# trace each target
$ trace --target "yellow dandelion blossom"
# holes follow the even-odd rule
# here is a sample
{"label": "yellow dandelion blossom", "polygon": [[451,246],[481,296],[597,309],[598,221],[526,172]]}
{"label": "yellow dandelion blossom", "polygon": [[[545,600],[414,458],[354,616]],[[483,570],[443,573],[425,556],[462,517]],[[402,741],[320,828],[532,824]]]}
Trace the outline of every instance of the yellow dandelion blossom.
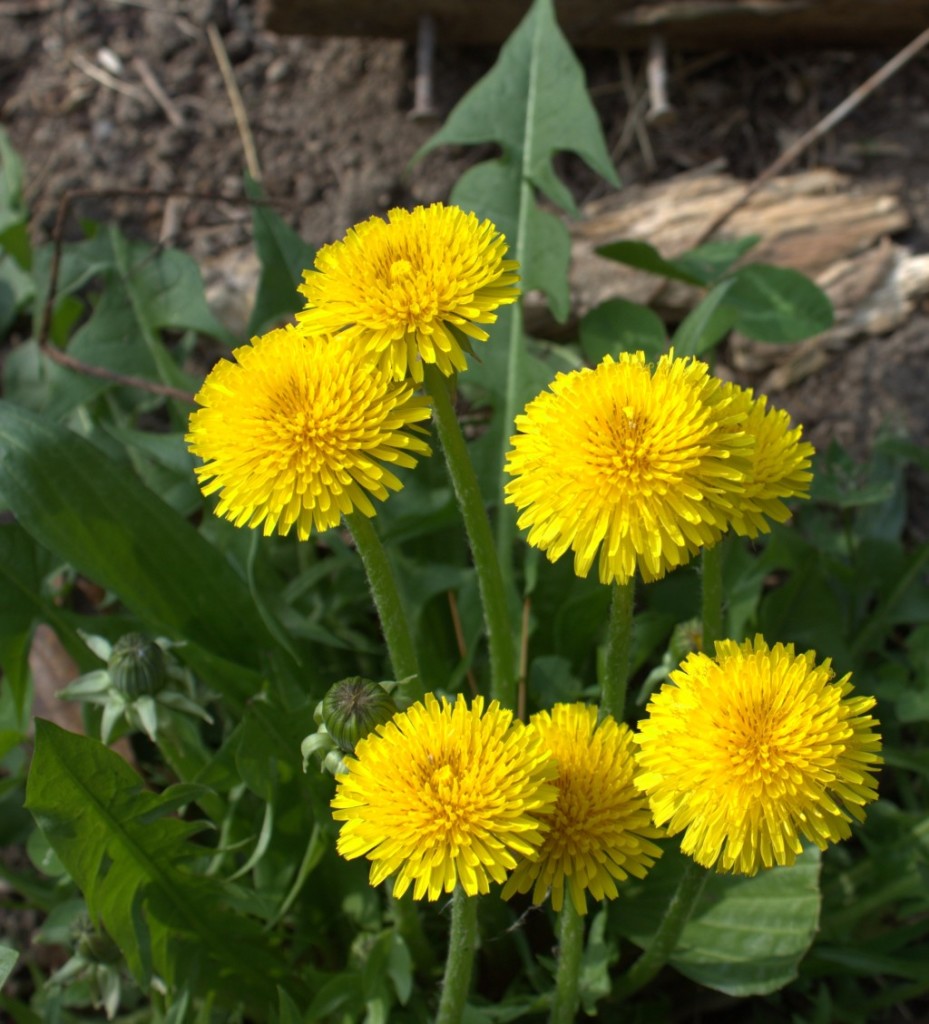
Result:
{"label": "yellow dandelion blossom", "polygon": [[786,498],[807,498],[812,477],[810,466],[815,451],[812,445],[801,440],[802,426],[792,427],[789,415],[786,411],[767,407],[767,396],[754,397],[752,391],[727,382],[723,387],[745,403],[745,419],[743,428],[754,440],[750,470],[741,501],[735,505],[730,518],[730,526],[737,534],[753,538],[770,530],[769,520],[783,523],[790,517],[790,509],[783,503]]}
{"label": "yellow dandelion blossom", "polygon": [[632,782],[635,769],[631,729],[608,716],[598,724],[596,707],[580,704],[556,704],[550,713],[542,711],[532,717],[530,728],[536,728],[558,765],[558,800],[548,820],[550,826],[537,856],[522,859],[504,887],[503,898],[533,889],[533,903],[540,904],[550,890],[553,909],[561,911],[566,885],[577,913],[586,914],[586,891],[596,900],[617,898],[617,884],[630,876],[643,878],[662,850],[651,841],[665,834],[653,825],[648,803]]}
{"label": "yellow dandelion blossom", "polygon": [[751,876],[763,867],[793,864],[805,839],[821,848],[850,836],[850,820],[864,820],[863,806],[876,798],[875,771],[881,762],[878,723],[868,712],[876,704],[873,697],[853,695],[848,675],[835,682],[829,659],[817,666],[814,652],[796,654],[792,645],[777,644],[771,649],[759,635],[754,641],[717,643],[715,659],[692,653],[647,705],[648,717],[639,724],[636,785],[646,793],[657,825],[666,825],[670,835],[684,831],[682,850],[704,866]]}
{"label": "yellow dandelion blossom", "polygon": [[358,359],[350,347],[325,337],[308,338],[290,326],[277,329],[233,351],[235,362],[222,360],[212,369],[195,399],[202,407],[191,415],[186,440],[191,451],[205,461],[196,471],[203,493],[221,492],[216,512],[240,526],[263,527],[264,534],[287,533],[294,525],[301,540],[339,524],[340,517],[356,509],[371,517],[375,511],[369,496],[383,500],[402,483],[385,464],[409,468],[430,451],[417,424],[431,416],[428,400]]}
{"label": "yellow dandelion blossom", "polygon": [[602,583],[626,583],[638,568],[647,582],[659,578],[718,540],[736,511],[750,467],[753,439],[744,431],[744,408],[700,360],[664,355],[653,369],[639,352],[621,354],[617,361],[608,356],[598,367],[561,374],[517,416],[506,468],[512,479],[505,487],[506,501],[520,508],[519,527],[529,529],[528,543],[545,551],[552,562],[572,548],[576,574],[586,576],[599,549],[599,577]]}
{"label": "yellow dandelion blossom", "polygon": [[308,331],[339,332],[356,339],[397,380],[410,374],[417,383],[423,380],[423,363],[435,364],[444,375],[466,369],[467,338],[485,342],[489,335],[482,325],[494,324],[499,306],[514,302],[518,295],[517,262],[505,259],[508,243],[489,220],[479,221],[474,214],[439,203],[411,210],[389,210],[387,222],[376,216],[351,228],[344,239],[321,248],[316,255],[315,270],[305,271],[300,291],[307,299],[306,308],[296,316]]}
{"label": "yellow dandelion blossom", "polygon": [[345,758],[349,773],[337,777],[337,793],[332,802],[334,819],[344,822],[337,841],[337,851],[348,860],[365,855],[371,862],[370,883],[375,886],[397,872],[393,893],[399,897],[413,884],[413,898],[436,900],[459,884],[469,896],[489,891],[489,881],[503,882],[519,856],[532,856],[541,843],[545,827],[542,818],[555,802],[554,765],[538,734],[517,721],[494,700],[486,710],[479,696],[470,707],[461,695],[453,704],[427,693],[424,703],[417,703],[358,742],[354,758]]}

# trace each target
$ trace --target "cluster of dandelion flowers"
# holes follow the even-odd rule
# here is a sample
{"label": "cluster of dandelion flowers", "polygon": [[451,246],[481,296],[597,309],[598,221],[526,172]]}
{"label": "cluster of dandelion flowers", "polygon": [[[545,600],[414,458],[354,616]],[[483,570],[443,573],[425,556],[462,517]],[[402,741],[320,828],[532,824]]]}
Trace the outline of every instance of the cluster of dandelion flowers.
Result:
{"label": "cluster of dandelion flowers", "polygon": [[505,258],[508,243],[489,220],[479,221],[476,215],[438,203],[412,210],[391,209],[387,221],[375,216],[351,228],[344,239],[319,249],[313,270],[305,271],[300,291],[306,299],[306,308],[296,316],[307,330],[344,334],[358,339],[359,344],[397,380],[410,375],[417,382],[423,381],[423,363],[435,364],[445,376],[467,368],[464,354],[471,338],[483,342],[489,337],[483,326],[495,323],[499,306],[514,302],[518,296],[517,262]]}
{"label": "cluster of dandelion flowers", "polygon": [[639,723],[636,785],[647,794],[656,823],[675,835],[683,830],[682,850],[703,866],[751,876],[763,867],[793,864],[805,839],[821,848],[850,836],[850,820],[863,820],[863,806],[876,798],[880,743],[876,720],[868,713],[876,701],[870,696],[852,696],[849,675],[835,682],[829,660],[817,666],[813,652],[796,654],[792,645],[777,644],[772,648],[759,636],[740,645],[732,641],[717,642],[715,660],[702,653],[691,655],[650,700],[647,717]]}
{"label": "cluster of dandelion flowers", "polygon": [[533,889],[533,903],[540,904],[550,890],[553,909],[561,911],[566,887],[576,912],[586,914],[586,892],[596,900],[617,898],[617,884],[632,875],[642,879],[662,851],[653,841],[665,834],[654,826],[646,798],[633,784],[635,768],[632,731],[609,716],[598,723],[597,708],[583,703],[555,705],[551,712],[543,711],[532,716],[530,728],[537,729],[558,766],[558,800],[548,819],[549,827],[537,856],[521,860],[503,888],[503,898]]}
{"label": "cluster of dandelion flowers", "polygon": [[436,900],[459,884],[468,896],[489,891],[489,881],[502,882],[521,856],[531,856],[540,848],[545,828],[543,817],[553,807],[557,793],[552,781],[557,771],[537,732],[527,728],[494,700],[485,711],[482,697],[475,698],[470,707],[461,695],[453,704],[430,694],[357,743],[354,757],[346,758],[348,773],[337,777],[337,792],[332,802],[334,818],[342,823],[336,850],[347,859],[365,856],[371,861],[370,882],[374,886],[396,873],[393,892],[400,897],[413,884],[413,898]]}
{"label": "cluster of dandelion flowers", "polygon": [[507,456],[506,501],[521,510],[518,525],[529,530],[528,543],[544,551],[552,562],[571,548],[577,575],[586,577],[599,549],[599,577],[602,583],[626,583],[638,569],[648,582],[689,561],[696,552],[715,543],[728,526],[750,472],[753,438],[744,430],[745,409],[737,394],[724,388],[701,361],[666,354],[651,368],[640,351],[606,358],[598,367],[558,374],[549,389],[534,398],[515,422],[517,430]]}
{"label": "cluster of dandelion flowers", "polygon": [[196,472],[204,494],[219,492],[217,512],[239,526],[262,527],[265,534],[289,532],[294,526],[301,540],[337,525],[342,515],[357,510],[370,517],[375,513],[370,497],[383,500],[402,483],[388,466],[409,467],[430,451],[419,424],[430,417],[429,399],[414,394],[411,385],[396,382],[358,358],[349,346],[324,336],[308,337],[291,325],[274,330],[233,351],[234,361],[221,360],[210,372],[195,399],[201,407],[191,415],[186,440],[191,451],[204,461]]}

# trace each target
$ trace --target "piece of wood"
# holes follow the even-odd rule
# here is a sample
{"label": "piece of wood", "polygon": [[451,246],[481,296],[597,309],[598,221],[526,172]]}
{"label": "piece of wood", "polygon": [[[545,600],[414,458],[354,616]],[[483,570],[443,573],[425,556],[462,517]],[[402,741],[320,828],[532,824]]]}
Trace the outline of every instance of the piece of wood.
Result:
{"label": "piece of wood", "polygon": [[[929,0],[557,0],[556,7],[561,27],[576,46],[595,48],[643,48],[657,31],[677,49],[759,48],[808,46],[833,48],[901,45],[929,24]],[[499,45],[511,33],[530,6],[530,0],[304,0],[262,0],[266,28],[285,34],[340,35],[415,39],[419,19],[424,13],[434,17],[440,42]]]}
{"label": "piece of wood", "polygon": [[[693,247],[700,239],[704,226],[735,201],[746,186],[728,174],[681,175],[656,184],[630,187],[585,206],[582,219],[572,226],[572,309],[578,317],[609,298],[622,297],[634,302],[654,303],[669,320],[680,319],[692,306],[698,293],[684,285],[670,284],[655,295],[659,279],[598,256],[595,249],[623,238],[646,241],[666,257],[674,257]],[[910,218],[893,186],[855,185],[852,180],[828,168],[775,178],[728,220],[716,238],[737,238],[759,234],[763,239],[750,253],[751,260],[791,267],[815,278],[838,261],[861,254],[887,236],[907,228]]]}

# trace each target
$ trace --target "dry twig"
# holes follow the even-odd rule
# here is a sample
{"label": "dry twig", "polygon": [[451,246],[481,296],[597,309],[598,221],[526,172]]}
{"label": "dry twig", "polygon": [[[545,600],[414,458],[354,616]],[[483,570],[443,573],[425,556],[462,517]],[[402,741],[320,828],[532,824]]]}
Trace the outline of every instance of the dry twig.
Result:
{"label": "dry twig", "polygon": [[177,106],[161,85],[151,68],[143,58],[137,56],[132,59],[132,66],[148,91],[164,112],[170,123],[176,127],[181,128],[185,126],[185,118]]}
{"label": "dry twig", "polygon": [[207,33],[219,67],[230,102],[244,151],[246,166],[251,177],[257,182],[262,181],[262,173],[253,136],[250,127],[244,102],[236,81],[233,69],[220,34],[215,24],[211,22],[207,26]]}
{"label": "dry twig", "polygon": [[75,53],[71,59],[73,64],[86,75],[105,87],[139,101],[144,100],[144,93],[138,86],[124,82],[101,67],[89,60],[80,53]]}

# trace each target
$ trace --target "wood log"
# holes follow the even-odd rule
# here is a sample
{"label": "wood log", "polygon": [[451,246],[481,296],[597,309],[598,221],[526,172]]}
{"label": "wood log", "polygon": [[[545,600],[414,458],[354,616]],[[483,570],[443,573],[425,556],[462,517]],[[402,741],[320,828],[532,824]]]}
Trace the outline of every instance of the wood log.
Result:
{"label": "wood log", "polygon": [[[838,48],[901,45],[929,25],[929,0],[556,0],[557,15],[563,30],[576,46],[601,49],[642,48],[653,34],[662,34],[670,45],[683,50],[819,47]],[[268,29],[285,34],[340,35],[415,39],[419,17],[429,13],[436,22],[440,42],[499,45],[511,33],[530,6],[530,0],[284,0],[263,0],[264,23]]]}

